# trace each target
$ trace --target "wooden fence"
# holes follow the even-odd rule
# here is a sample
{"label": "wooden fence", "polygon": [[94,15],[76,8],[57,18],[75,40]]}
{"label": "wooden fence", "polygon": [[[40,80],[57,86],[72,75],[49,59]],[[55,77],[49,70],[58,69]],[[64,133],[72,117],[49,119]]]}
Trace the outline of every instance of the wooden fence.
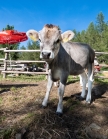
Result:
{"label": "wooden fence", "polygon": [[3,72],[3,78],[6,78],[6,74],[8,73],[19,74],[33,74],[31,75],[38,74],[43,74],[47,75],[48,73],[47,69],[46,72],[44,68],[44,72],[36,72],[22,71],[18,71],[16,67],[16,70],[9,70],[12,68],[7,68],[8,65],[9,67],[9,63],[19,64],[24,63],[24,64],[27,63],[43,63],[44,65],[45,61],[40,60],[40,61],[24,60],[9,60],[9,53],[12,52],[40,52],[40,50],[8,50],[6,47],[5,49],[3,48],[1,49],[0,50],[0,51],[4,51],[5,55],[5,58],[3,59],[4,58],[0,59],[0,61],[3,61],[3,67],[1,70],[0,68],[1,72],[2,74]]}
{"label": "wooden fence", "polygon": [[[33,62],[38,63],[45,63],[45,61],[40,60],[42,61],[34,61],[28,60],[30,61],[25,60],[27,61],[23,60],[9,60],[9,53],[14,52],[40,52],[40,50],[9,50],[6,48],[1,48],[0,51],[4,51],[5,55],[5,56],[4,60],[2,57],[0,60],[1,61],[3,61],[3,69],[0,69],[3,74],[3,78],[6,78],[6,73],[22,74],[33,74],[31,75],[38,74],[46,74],[47,76],[48,72],[47,70],[44,72],[36,72],[22,71],[14,70],[10,70],[6,67],[9,65],[9,62],[17,64],[26,63],[35,63]],[[103,54],[108,54],[108,52],[96,52],[95,51],[96,55]],[[101,66],[108,67],[108,65],[102,64],[99,65]],[[96,77],[98,78],[97,75]]]}

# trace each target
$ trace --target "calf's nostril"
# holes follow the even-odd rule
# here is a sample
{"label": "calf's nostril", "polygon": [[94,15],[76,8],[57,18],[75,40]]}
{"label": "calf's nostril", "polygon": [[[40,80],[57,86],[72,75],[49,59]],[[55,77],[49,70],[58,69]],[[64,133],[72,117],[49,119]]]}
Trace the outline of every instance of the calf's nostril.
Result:
{"label": "calf's nostril", "polygon": [[43,57],[44,56],[44,52],[42,52]]}
{"label": "calf's nostril", "polygon": [[51,54],[51,52],[42,52],[43,59],[44,58],[49,58]]}
{"label": "calf's nostril", "polygon": [[50,57],[51,53],[48,53],[48,57]]}

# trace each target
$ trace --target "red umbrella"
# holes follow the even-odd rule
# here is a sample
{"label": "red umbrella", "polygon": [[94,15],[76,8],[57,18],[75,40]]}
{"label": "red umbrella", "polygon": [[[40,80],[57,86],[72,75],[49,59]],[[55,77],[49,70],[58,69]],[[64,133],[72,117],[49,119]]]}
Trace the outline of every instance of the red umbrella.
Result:
{"label": "red umbrella", "polygon": [[14,30],[6,30],[4,31],[0,31],[0,44],[13,44],[17,43],[22,42],[28,39],[27,35],[25,34],[27,33],[22,32],[18,32]]}

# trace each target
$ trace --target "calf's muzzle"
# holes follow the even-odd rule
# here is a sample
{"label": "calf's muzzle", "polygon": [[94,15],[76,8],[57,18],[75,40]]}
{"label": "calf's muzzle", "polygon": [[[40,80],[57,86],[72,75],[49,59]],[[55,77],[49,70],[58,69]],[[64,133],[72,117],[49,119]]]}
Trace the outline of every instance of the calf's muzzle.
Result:
{"label": "calf's muzzle", "polygon": [[49,59],[51,54],[51,52],[42,52],[42,55],[43,59]]}

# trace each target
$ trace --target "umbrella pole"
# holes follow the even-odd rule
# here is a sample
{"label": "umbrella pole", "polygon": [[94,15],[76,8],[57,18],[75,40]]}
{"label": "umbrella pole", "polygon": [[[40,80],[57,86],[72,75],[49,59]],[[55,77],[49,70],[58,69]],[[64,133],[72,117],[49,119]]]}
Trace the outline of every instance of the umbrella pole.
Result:
{"label": "umbrella pole", "polygon": [[[4,71],[7,71],[7,62],[9,53],[7,51],[5,54],[4,67]],[[9,48],[9,43],[7,43],[6,51],[7,50],[9,50],[10,46]],[[3,78],[6,78],[6,73],[3,73]]]}
{"label": "umbrella pole", "polygon": [[[5,54],[4,67],[4,71],[8,70],[7,69],[7,61],[6,61],[8,58],[8,52],[5,53]],[[3,73],[3,78],[6,78],[6,73]],[[6,46],[6,51],[8,49]]]}
{"label": "umbrella pole", "polygon": [[[12,65],[11,60],[11,55],[9,51],[9,60],[10,68],[12,68],[11,65]],[[10,45],[8,43],[8,50],[10,50]]]}

